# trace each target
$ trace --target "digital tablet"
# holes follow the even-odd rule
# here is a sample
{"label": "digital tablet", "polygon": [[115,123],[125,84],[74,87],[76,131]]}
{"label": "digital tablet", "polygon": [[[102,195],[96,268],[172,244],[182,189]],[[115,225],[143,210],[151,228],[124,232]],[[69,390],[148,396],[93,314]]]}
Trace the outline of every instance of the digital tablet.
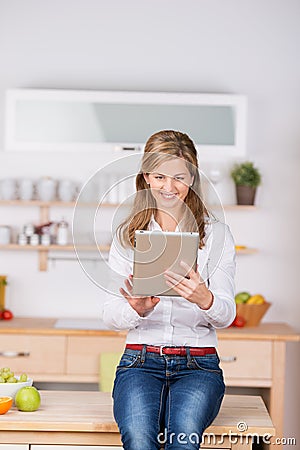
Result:
{"label": "digital tablet", "polygon": [[199,234],[194,232],[170,232],[137,230],[135,233],[134,256],[133,275],[133,294],[144,296],[179,296],[174,289],[169,287],[166,283],[164,275],[165,270],[169,269],[183,276],[187,276],[187,272],[180,264],[181,261],[186,262],[190,268],[196,269],[199,244]]}

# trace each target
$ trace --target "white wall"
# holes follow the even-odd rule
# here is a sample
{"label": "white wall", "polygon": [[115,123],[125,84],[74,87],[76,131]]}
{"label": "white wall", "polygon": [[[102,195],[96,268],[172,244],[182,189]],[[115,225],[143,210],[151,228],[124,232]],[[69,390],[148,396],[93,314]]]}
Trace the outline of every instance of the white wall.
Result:
{"label": "white wall", "polygon": [[[229,93],[246,94],[249,100],[248,141],[249,159],[255,161],[263,173],[263,185],[259,190],[258,201],[259,209],[255,212],[235,212],[227,215],[237,241],[260,248],[260,254],[238,258],[237,289],[263,293],[273,304],[266,317],[267,321],[285,321],[299,330],[300,311],[298,298],[299,258],[299,203],[296,195],[300,187],[299,168],[300,156],[299,147],[300,139],[299,116],[300,95],[299,24],[300,3],[296,0],[210,0],[164,0],[141,1],[135,0],[63,0],[40,1],[36,0],[0,0],[0,142],[3,142],[3,105],[5,89],[22,87],[94,89],[146,90]],[[60,263],[46,273],[38,272],[36,254],[6,253],[0,255],[0,272],[9,274],[11,306],[17,315],[40,316],[97,316],[99,312],[98,301],[102,293],[89,281],[76,263]],[[17,154],[0,152],[0,176],[32,176],[51,175],[58,178],[66,175],[82,181],[105,162],[96,154]],[[289,352],[289,365],[287,389],[286,436],[294,436],[299,420],[299,405],[294,394],[298,366]],[[0,222],[31,220],[36,212],[27,210],[14,212],[2,209]]]}

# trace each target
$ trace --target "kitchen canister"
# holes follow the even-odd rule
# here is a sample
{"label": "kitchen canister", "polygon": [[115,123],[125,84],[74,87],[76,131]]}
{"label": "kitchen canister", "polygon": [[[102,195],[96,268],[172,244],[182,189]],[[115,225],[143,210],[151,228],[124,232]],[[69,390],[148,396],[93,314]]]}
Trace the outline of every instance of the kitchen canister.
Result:
{"label": "kitchen canister", "polygon": [[0,245],[7,245],[10,243],[11,239],[11,227],[10,227],[6,225],[0,225]]}
{"label": "kitchen canister", "polygon": [[32,180],[24,178],[24,179],[19,180],[18,185],[18,195],[20,199],[21,200],[28,201],[33,199],[34,185]]}
{"label": "kitchen canister", "polygon": [[12,200],[16,199],[16,195],[17,191],[16,186],[16,182],[14,179],[10,179],[8,178],[6,179],[2,179],[0,182],[0,195],[2,200]]}
{"label": "kitchen canister", "polygon": [[31,236],[30,237],[30,245],[35,246],[39,245],[39,235],[35,233]]}
{"label": "kitchen canister", "polygon": [[57,181],[50,177],[44,177],[40,179],[39,179],[37,183],[37,193],[40,200],[45,202],[52,201],[55,199],[56,193],[56,189]]}
{"label": "kitchen canister", "polygon": [[57,245],[67,245],[68,243],[68,224],[63,218],[57,225],[57,232],[56,241]]}
{"label": "kitchen canister", "polygon": [[59,200],[66,202],[69,202],[74,200],[76,192],[76,186],[74,182],[70,180],[62,180],[59,182],[58,189],[58,194]]}

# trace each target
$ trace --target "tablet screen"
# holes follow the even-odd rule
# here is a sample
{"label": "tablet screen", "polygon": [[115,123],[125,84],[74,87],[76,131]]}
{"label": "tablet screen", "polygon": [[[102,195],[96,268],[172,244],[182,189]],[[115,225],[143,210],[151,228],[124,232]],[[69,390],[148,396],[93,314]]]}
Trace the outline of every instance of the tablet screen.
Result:
{"label": "tablet screen", "polygon": [[164,276],[164,271],[168,269],[181,275],[186,276],[187,272],[180,264],[181,260],[187,263],[190,268],[196,269],[197,259],[199,244],[199,234],[192,232],[165,232],[157,230],[153,231],[137,230],[135,234],[134,260],[133,273],[133,294],[145,296],[179,296],[174,289],[170,288],[166,283]]}

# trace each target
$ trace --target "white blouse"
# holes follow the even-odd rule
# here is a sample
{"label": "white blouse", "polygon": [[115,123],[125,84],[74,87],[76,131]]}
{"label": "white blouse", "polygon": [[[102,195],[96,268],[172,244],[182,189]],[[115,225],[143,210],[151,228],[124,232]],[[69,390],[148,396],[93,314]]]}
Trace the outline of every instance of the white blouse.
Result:
{"label": "white blouse", "polygon": [[[234,278],[235,274],[235,250],[234,241],[228,225],[215,221],[206,225],[205,246],[198,250],[198,271],[213,294],[214,298],[212,305],[208,310],[204,310],[182,297],[161,297],[160,301],[153,310],[143,317],[138,314],[121,294],[117,294],[119,287],[127,288],[121,282],[133,272],[133,248],[122,248],[115,237],[109,256],[109,265],[112,273],[111,280],[111,287],[115,283],[114,290],[110,289],[110,293],[106,293],[103,308],[103,320],[109,328],[117,330],[128,330],[126,342],[162,346],[160,345],[203,347],[208,346],[217,347],[217,341],[215,328],[224,328],[230,325],[234,319],[236,311],[234,298],[235,292]],[[162,230],[153,217],[149,225],[149,230]]]}

